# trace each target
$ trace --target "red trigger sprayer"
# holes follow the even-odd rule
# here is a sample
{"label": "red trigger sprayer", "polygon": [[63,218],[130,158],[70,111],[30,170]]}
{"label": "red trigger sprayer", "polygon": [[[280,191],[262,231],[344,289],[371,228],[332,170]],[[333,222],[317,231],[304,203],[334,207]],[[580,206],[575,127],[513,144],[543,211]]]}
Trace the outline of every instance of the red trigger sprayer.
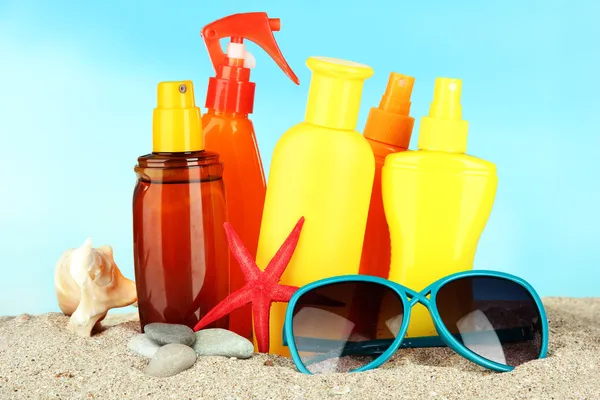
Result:
{"label": "red trigger sprayer", "polygon": [[[248,40],[260,46],[275,62],[294,83],[299,84],[298,78],[287,63],[276,42],[273,32],[281,29],[280,19],[270,18],[264,11],[231,15],[206,25],[201,32],[216,74],[209,81],[205,106],[207,111],[202,118],[206,150],[217,152],[224,163],[223,177],[227,199],[228,220],[255,259],[266,191],[265,177],[253,126],[247,115],[253,112],[255,88],[256,84],[250,81],[250,70],[256,66],[256,61],[253,55],[246,50],[244,40]],[[251,309],[249,305],[230,313],[230,329],[247,338],[252,339],[252,326]],[[242,287],[245,283],[243,274],[235,259],[231,258],[230,275],[230,288],[232,292]],[[231,38],[225,51],[221,48],[220,41],[224,38]]]}

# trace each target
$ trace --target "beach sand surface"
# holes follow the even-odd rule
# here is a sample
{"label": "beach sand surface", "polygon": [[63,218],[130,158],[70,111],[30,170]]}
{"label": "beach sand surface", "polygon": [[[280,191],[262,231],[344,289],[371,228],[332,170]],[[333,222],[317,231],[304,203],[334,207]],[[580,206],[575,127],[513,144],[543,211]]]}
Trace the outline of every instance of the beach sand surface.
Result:
{"label": "beach sand surface", "polygon": [[527,363],[508,373],[491,372],[468,361],[446,348],[420,349],[403,349],[381,367],[369,372],[312,376],[299,373],[290,359],[261,354],[244,361],[220,357],[200,357],[192,368],[170,378],[152,378],[142,372],[149,361],[126,348],[128,339],[139,332],[139,323],[133,314],[114,314],[108,316],[103,329],[90,338],[77,337],[66,330],[68,318],[57,312],[35,316],[0,317],[0,399],[120,399],[330,399],[418,399],[423,400],[446,399],[558,399],[600,399],[600,299],[544,298],[550,324],[550,344],[548,358]]}

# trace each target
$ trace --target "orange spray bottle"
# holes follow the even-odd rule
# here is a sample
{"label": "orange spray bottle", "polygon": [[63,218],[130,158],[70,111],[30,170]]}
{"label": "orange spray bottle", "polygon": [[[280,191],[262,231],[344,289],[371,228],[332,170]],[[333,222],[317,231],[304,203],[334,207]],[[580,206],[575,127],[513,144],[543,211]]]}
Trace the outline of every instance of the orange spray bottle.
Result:
{"label": "orange spray bottle", "polygon": [[[211,60],[217,75],[209,79],[208,89],[205,106],[207,111],[202,118],[206,149],[218,153],[224,164],[223,176],[227,198],[228,220],[254,258],[256,255],[266,189],[265,177],[252,121],[247,117],[253,110],[255,83],[250,82],[250,71],[255,65],[255,59],[245,48],[244,40],[249,40],[257,44],[270,55],[277,64],[294,83],[299,84],[299,80],[285,60],[272,33],[280,29],[280,21],[269,17],[264,11],[231,15],[213,22],[204,27],[201,34],[204,40]],[[252,337],[252,321],[250,304],[231,313],[229,329],[249,339]],[[230,258],[230,288],[232,292],[242,287],[244,283],[244,276],[235,259]],[[225,53],[221,48],[220,39],[231,38]]]}
{"label": "orange spray bottle", "polygon": [[391,252],[389,230],[385,215],[382,197],[381,174],[385,159],[388,154],[407,150],[411,137],[415,119],[409,116],[411,104],[410,100],[414,83],[414,77],[392,72],[390,75],[385,93],[382,97],[379,106],[371,108],[363,133],[371,146],[375,156],[376,168],[364,242],[359,273],[387,278],[389,273]]}

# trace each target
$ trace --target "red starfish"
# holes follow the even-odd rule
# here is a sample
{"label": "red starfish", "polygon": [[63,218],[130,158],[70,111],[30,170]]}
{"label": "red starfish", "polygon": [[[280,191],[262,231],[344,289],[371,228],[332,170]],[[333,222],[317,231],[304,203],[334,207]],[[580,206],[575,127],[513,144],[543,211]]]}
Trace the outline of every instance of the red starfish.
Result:
{"label": "red starfish", "polygon": [[288,302],[293,294],[298,288],[279,284],[280,278],[292,257],[298,242],[305,217],[301,217],[295,227],[267,266],[264,271],[260,270],[239,237],[227,221],[224,225],[230,249],[243,271],[246,281],[244,286],[228,296],[204,316],[194,327],[194,332],[226,315],[232,311],[251,302],[253,315],[255,336],[257,340],[258,352],[265,353],[269,351],[269,326],[270,308],[272,302]]}

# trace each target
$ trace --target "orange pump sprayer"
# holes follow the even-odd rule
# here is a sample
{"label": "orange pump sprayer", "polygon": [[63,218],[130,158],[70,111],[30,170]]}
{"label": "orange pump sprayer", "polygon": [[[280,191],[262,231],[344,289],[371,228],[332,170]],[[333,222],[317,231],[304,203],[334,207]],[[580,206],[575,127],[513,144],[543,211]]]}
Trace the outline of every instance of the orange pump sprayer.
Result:
{"label": "orange pump sprayer", "polygon": [[382,196],[381,173],[387,154],[408,150],[415,119],[409,116],[411,104],[410,100],[414,83],[414,77],[392,72],[389,77],[385,93],[382,97],[379,106],[371,108],[363,133],[374,153],[376,165],[373,187],[361,260],[360,273],[384,278],[388,278],[391,254],[390,243],[390,234],[384,211]]}
{"label": "orange pump sprayer", "polygon": [[[228,220],[255,259],[256,255],[266,189],[265,177],[253,125],[248,116],[253,110],[255,83],[250,82],[250,70],[256,63],[254,58],[245,48],[244,39],[254,42],[267,52],[293,82],[299,85],[299,80],[285,60],[273,36],[273,31],[280,31],[280,20],[271,18],[264,12],[254,12],[231,15],[206,25],[201,34],[205,42],[212,63],[216,71],[216,76],[209,79],[208,89],[205,106],[208,110],[202,118],[206,149],[218,153],[224,164],[223,178],[225,183],[228,211]],[[252,321],[250,304],[231,313],[229,329],[249,339],[252,337]],[[244,276],[236,260],[230,258],[230,291],[234,291],[244,286]],[[222,49],[220,41],[224,38],[231,38],[225,53]]]}

